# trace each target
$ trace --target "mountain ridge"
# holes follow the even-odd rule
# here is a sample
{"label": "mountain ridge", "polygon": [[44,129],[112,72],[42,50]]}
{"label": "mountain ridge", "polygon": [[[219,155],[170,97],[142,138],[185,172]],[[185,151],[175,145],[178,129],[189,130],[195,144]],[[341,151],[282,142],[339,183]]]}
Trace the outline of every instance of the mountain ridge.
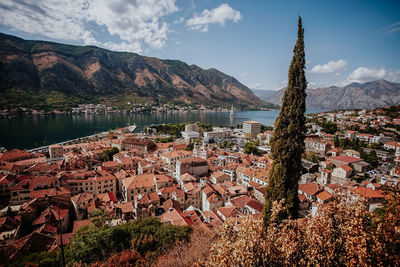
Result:
{"label": "mountain ridge", "polygon": [[144,56],[128,52],[116,52],[94,46],[77,46],[45,41],[24,40],[18,37],[0,33],[0,92],[3,98],[0,102],[0,108],[17,106],[16,96],[29,99],[33,102],[37,101],[36,96],[43,96],[39,99],[51,106],[49,99],[55,96],[57,101],[61,99],[60,107],[63,99],[68,99],[70,106],[80,102],[120,101],[144,99],[154,103],[165,103],[170,102],[192,104],[234,105],[244,107],[254,107],[266,105],[249,88],[242,84],[235,78],[213,68],[203,69],[193,64],[189,65],[182,61]]}
{"label": "mountain ridge", "polygon": [[[400,83],[394,83],[384,80],[378,80],[376,81],[361,83],[352,83],[342,87],[334,86],[312,89],[307,89],[307,96],[306,100],[307,104],[307,108],[330,109],[369,109],[400,104]],[[282,88],[274,94],[262,100],[278,105],[280,105],[283,94],[286,88]]]}

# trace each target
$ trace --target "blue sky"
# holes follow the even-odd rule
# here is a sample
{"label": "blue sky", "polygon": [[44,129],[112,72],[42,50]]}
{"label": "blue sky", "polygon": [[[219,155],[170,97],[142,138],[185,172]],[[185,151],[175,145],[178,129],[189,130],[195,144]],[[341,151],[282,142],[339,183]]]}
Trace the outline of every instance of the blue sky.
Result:
{"label": "blue sky", "polygon": [[128,51],[155,57],[181,60],[189,64],[195,64],[203,68],[215,68],[235,77],[241,82],[251,88],[262,89],[278,89],[286,86],[287,72],[296,38],[298,16],[302,15],[305,32],[305,38],[307,65],[307,77],[310,88],[333,85],[344,85],[354,82],[363,82],[382,79],[400,83],[400,1],[348,1],[287,1],[283,0],[277,1],[159,0],[23,0],[1,0],[0,5],[0,31],[29,39],[48,40],[79,45],[95,45],[117,51]]}

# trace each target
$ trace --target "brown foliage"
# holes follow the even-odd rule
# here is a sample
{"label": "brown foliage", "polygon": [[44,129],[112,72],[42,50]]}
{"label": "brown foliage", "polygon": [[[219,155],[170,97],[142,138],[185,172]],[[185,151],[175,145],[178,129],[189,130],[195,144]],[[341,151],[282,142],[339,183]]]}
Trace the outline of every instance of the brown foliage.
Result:
{"label": "brown foliage", "polygon": [[168,251],[157,260],[156,266],[170,267],[193,266],[199,261],[204,259],[208,257],[210,250],[215,234],[216,233],[205,232],[199,229],[195,229],[190,238],[190,242],[186,242],[182,241],[175,244],[174,248]]}
{"label": "brown foliage", "polygon": [[120,253],[114,255],[108,259],[108,267],[115,267],[122,266],[120,267],[137,266],[144,266],[148,265],[148,261],[135,251],[131,250],[125,250]]}
{"label": "brown foliage", "polygon": [[[337,200],[318,207],[318,212],[316,216],[295,220],[284,220],[281,224],[271,223],[265,233],[262,220],[250,217],[240,220],[231,219],[226,222],[219,233],[217,240],[212,246],[210,255],[199,264],[205,266],[301,266],[319,265],[330,266],[391,266],[400,264],[399,236],[400,232],[400,199],[398,193],[390,201],[383,218],[376,218],[367,211],[361,201],[353,199],[349,196],[343,196]],[[275,202],[272,211],[272,223],[283,207],[282,202]]]}

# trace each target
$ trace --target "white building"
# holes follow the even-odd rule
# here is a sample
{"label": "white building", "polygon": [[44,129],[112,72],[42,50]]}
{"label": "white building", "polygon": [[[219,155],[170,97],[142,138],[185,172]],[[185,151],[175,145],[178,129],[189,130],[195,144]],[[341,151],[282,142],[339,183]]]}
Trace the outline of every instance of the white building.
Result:
{"label": "white building", "polygon": [[257,134],[261,132],[261,124],[259,122],[253,121],[247,121],[243,123],[243,129],[245,133],[252,134]]}
{"label": "white building", "polygon": [[214,127],[213,126],[213,131],[209,132],[204,132],[204,137],[207,138],[220,139],[227,138],[231,137],[232,133],[232,130],[228,128]]}
{"label": "white building", "polygon": [[182,131],[181,134],[183,138],[187,141],[189,141],[193,139],[199,138],[199,136],[200,136],[198,132],[194,131]]}

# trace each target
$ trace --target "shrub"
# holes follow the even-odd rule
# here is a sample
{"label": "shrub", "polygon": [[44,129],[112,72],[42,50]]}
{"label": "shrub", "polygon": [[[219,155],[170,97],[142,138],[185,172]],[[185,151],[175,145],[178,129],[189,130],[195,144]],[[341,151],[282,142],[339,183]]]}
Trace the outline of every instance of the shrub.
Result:
{"label": "shrub", "polygon": [[265,231],[262,220],[249,217],[240,220],[230,219],[226,221],[219,234],[216,242],[212,246],[210,255],[198,264],[205,266],[305,266],[344,266],[368,265],[387,266],[399,266],[400,262],[400,202],[399,194],[395,193],[388,205],[384,216],[377,216],[368,212],[362,202],[353,199],[348,196],[343,197],[324,205],[320,205],[316,216],[293,220],[285,220],[279,224],[274,221],[282,208],[282,202],[275,202],[272,211],[271,223]]}

